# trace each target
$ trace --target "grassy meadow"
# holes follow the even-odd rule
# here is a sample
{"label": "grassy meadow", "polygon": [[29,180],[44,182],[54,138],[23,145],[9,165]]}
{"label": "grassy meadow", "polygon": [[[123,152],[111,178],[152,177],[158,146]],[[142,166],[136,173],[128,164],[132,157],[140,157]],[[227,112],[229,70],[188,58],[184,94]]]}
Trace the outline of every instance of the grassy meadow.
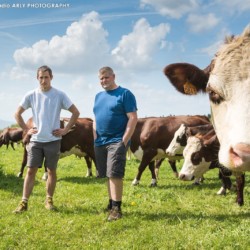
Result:
{"label": "grassy meadow", "polygon": [[149,187],[151,179],[148,168],[143,174],[140,185],[133,187],[131,183],[137,172],[138,162],[133,159],[127,161],[126,175],[124,181],[123,219],[113,222],[106,222],[107,214],[103,211],[108,202],[105,181],[94,177],[86,179],[86,165],[84,161],[73,156],[59,160],[57,189],[53,200],[59,211],[51,212],[44,209],[45,194],[45,182],[41,179],[43,172],[42,168],[38,172],[32,196],[30,198],[28,211],[17,215],[12,213],[20,201],[22,194],[23,179],[16,177],[21,163],[23,149],[20,145],[14,152],[10,147],[7,151],[4,145],[0,150],[0,249],[45,249],[144,249],[210,249],[250,249],[250,195],[249,176],[246,174],[245,205],[240,208],[235,202],[236,194],[232,192],[225,196],[215,195],[220,187],[217,170],[212,170],[206,174],[204,183],[199,186],[194,186],[189,182],[182,182],[176,179],[166,161],[161,167],[158,186],[154,188]]}

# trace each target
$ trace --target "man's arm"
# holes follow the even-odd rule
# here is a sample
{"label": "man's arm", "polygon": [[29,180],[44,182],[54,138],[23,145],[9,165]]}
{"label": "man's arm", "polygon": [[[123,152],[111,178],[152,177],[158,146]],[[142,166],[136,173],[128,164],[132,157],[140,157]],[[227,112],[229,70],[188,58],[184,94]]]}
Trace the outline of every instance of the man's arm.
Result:
{"label": "man's arm", "polygon": [[137,112],[129,112],[131,113],[127,113],[127,116],[129,120],[128,121],[125,132],[123,136],[123,140],[125,147],[132,136],[134,132],[137,122],[138,118],[137,117]]}
{"label": "man's arm", "polygon": [[72,104],[70,108],[67,110],[72,113],[72,114],[69,121],[66,126],[65,128],[62,128],[54,130],[53,133],[54,136],[62,136],[68,133],[71,128],[76,122],[80,114],[80,113],[74,104]]}
{"label": "man's arm", "polygon": [[23,131],[27,131],[28,129],[27,125],[26,124],[23,119],[22,114],[25,110],[23,107],[19,106],[17,109],[17,111],[15,113],[15,119],[17,123],[23,130]]}

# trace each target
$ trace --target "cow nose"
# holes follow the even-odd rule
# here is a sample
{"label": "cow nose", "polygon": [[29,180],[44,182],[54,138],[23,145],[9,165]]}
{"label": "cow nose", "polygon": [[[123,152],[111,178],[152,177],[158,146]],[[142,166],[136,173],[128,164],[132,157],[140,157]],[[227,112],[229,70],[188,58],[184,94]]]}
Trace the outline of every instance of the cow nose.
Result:
{"label": "cow nose", "polygon": [[185,178],[185,174],[181,174],[180,172],[179,177],[179,179],[182,180],[186,179]]}
{"label": "cow nose", "polygon": [[230,158],[233,163],[235,167],[239,167],[244,164],[250,162],[250,145],[248,144],[243,143],[239,143],[230,148],[229,152]]}
{"label": "cow nose", "polygon": [[167,156],[171,156],[170,152],[167,150],[166,153]]}

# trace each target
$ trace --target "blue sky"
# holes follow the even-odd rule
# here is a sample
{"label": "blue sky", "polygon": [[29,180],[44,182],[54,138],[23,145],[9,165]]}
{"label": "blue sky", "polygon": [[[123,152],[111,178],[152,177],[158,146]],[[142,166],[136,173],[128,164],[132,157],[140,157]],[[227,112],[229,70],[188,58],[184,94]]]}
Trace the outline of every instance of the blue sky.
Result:
{"label": "blue sky", "polygon": [[[95,94],[102,90],[98,80],[98,68],[108,65],[115,69],[117,84],[130,89],[136,95],[139,117],[190,114],[209,114],[209,108],[207,95],[201,95],[197,98],[182,95],[176,92],[162,72],[163,68],[168,64],[176,62],[188,62],[204,69],[210,62],[218,47],[223,41],[226,35],[239,34],[250,22],[250,0],[213,0],[209,1],[195,0],[89,0],[20,1],[0,0],[0,79],[1,83],[0,100],[1,104],[0,119],[14,122],[14,113],[23,95],[28,91],[37,87],[36,71],[39,66],[46,64],[52,68],[54,77],[51,85],[66,92],[79,109],[82,117],[93,117],[93,105]],[[23,115],[26,119],[32,114],[28,111]],[[67,111],[61,114],[67,117]]]}

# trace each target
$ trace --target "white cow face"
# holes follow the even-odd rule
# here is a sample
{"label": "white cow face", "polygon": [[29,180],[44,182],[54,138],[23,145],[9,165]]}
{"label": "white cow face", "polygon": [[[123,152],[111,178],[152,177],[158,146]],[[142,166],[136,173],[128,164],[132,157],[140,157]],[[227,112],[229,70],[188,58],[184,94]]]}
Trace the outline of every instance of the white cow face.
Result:
{"label": "white cow face", "polygon": [[166,153],[171,156],[175,156],[177,154],[182,154],[184,148],[182,145],[181,147],[180,138],[184,138],[182,137],[185,136],[186,125],[182,124],[181,125],[177,131],[175,132],[174,137],[166,150]]}
{"label": "white cow face", "polygon": [[193,180],[194,178],[198,178],[202,176],[203,174],[209,170],[210,162],[206,162],[204,158],[202,157],[201,152],[202,145],[200,139],[196,137],[192,136],[188,138],[186,147],[185,148],[183,152],[184,158],[184,162],[181,170],[179,174],[179,178],[182,180]]}
{"label": "white cow face", "polygon": [[214,66],[210,74],[207,89],[210,98],[212,115],[213,122],[218,139],[220,143],[219,160],[221,164],[229,168],[233,171],[250,171],[250,28],[241,37],[235,38],[229,43],[224,45],[216,57]]}

